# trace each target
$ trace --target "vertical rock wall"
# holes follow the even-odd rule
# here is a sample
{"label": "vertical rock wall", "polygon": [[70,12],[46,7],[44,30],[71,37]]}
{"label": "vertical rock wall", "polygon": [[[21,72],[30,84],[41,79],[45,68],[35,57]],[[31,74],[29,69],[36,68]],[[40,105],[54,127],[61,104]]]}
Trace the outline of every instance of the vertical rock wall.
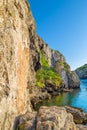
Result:
{"label": "vertical rock wall", "polygon": [[29,109],[30,111],[29,94],[29,85],[28,85],[31,81],[31,73],[32,73],[29,65],[30,57],[29,44],[30,46],[30,34],[31,36],[34,32],[35,34],[35,24],[31,14],[30,9],[28,5],[27,0],[0,0],[0,130],[8,130],[12,129],[13,124],[12,123],[17,115],[24,113]]}

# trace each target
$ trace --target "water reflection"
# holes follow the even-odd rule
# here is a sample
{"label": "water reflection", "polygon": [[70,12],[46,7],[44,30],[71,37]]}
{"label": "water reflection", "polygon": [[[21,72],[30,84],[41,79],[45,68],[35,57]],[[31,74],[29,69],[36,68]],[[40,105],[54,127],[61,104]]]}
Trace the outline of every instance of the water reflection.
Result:
{"label": "water reflection", "polygon": [[85,79],[86,80],[81,80],[81,82],[80,89],[74,90],[74,91],[70,93],[66,92],[68,93],[62,93],[60,94],[56,97],[55,97],[52,99],[48,101],[44,101],[43,103],[38,105],[38,107],[42,105],[51,106],[56,106],[54,105],[59,106],[61,106],[68,105],[82,108],[86,113],[87,111],[87,80]]}

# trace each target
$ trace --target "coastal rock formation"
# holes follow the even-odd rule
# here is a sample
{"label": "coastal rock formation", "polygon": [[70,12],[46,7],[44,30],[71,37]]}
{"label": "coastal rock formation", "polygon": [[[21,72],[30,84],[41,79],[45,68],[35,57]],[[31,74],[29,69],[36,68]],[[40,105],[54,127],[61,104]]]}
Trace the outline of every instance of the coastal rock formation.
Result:
{"label": "coastal rock formation", "polygon": [[12,130],[12,127],[16,116],[17,116],[20,114],[25,113],[28,109],[31,110],[30,106],[29,93],[29,87],[32,83],[33,80],[34,82],[34,77],[32,71],[30,67],[30,47],[29,49],[30,44],[30,40],[31,32],[34,33],[35,33],[35,25],[34,20],[31,14],[29,6],[26,0],[0,0],[0,130]]}
{"label": "coastal rock formation", "polygon": [[[23,115],[19,116],[17,121],[19,122],[16,127],[17,128],[19,129],[17,130],[87,130],[87,126],[81,125],[76,125],[73,120],[73,116],[69,113],[67,113],[66,109],[63,107],[58,107],[54,106],[52,107],[48,107],[42,106],[44,107],[41,107],[37,113],[35,112],[30,113],[30,112],[27,113]],[[15,128],[14,130],[16,130]]]}
{"label": "coastal rock formation", "polygon": [[80,84],[80,82],[75,72],[73,72],[70,70],[70,66],[67,63],[64,56],[58,51],[53,50],[49,48],[49,47],[39,36],[35,35],[34,35],[31,41],[31,47],[30,51],[31,49],[32,59],[32,69],[33,67],[36,75],[36,86],[40,87],[41,88],[47,88],[45,89],[49,92],[57,89],[64,88],[78,88]]}
{"label": "coastal rock formation", "polygon": [[76,73],[80,79],[87,79],[87,64],[84,65],[80,67],[75,70]]}
{"label": "coastal rock formation", "polygon": [[[31,112],[31,105],[30,100],[34,93],[37,96],[41,89],[45,88],[47,84],[50,86],[53,84],[53,89],[54,87],[56,91],[62,87],[66,87],[69,88],[69,76],[66,75],[68,74],[72,74],[72,73],[69,66],[66,62],[64,56],[60,53],[49,48],[47,44],[45,44],[43,40],[36,34],[36,26],[29,7],[27,0],[0,0],[0,130],[12,130],[13,124],[15,119],[17,115],[23,114],[27,111]],[[73,78],[73,83],[75,87],[75,83],[79,82],[78,78]]]}
{"label": "coastal rock formation", "polygon": [[68,80],[69,88],[70,88],[74,89],[79,88],[80,84],[79,78],[78,78],[77,74],[73,71],[70,73],[68,73]]}
{"label": "coastal rock formation", "polygon": [[73,116],[74,122],[77,124],[83,124],[81,123],[85,124],[87,121],[87,113],[84,113],[82,109],[68,106],[65,106],[65,108],[67,112],[72,114]]}
{"label": "coastal rock formation", "polygon": [[75,130],[76,128],[75,124],[74,124],[72,115],[67,113],[64,108],[60,107],[59,108],[57,107],[48,107],[50,108],[46,107],[42,107],[42,109],[41,107],[38,113],[36,128],[36,130],[47,130],[45,129],[49,130],[53,130],[51,129],[57,130],[61,130],[59,129],[63,130],[67,130],[72,129],[70,130]]}

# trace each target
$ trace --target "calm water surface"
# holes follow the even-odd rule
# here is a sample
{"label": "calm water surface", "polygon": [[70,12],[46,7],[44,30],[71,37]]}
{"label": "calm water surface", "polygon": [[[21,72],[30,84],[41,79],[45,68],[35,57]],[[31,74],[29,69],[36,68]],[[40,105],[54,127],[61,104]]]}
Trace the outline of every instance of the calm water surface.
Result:
{"label": "calm water surface", "polygon": [[42,104],[38,104],[38,107],[42,105],[51,106],[55,106],[53,105],[60,106],[68,105],[81,108],[86,112],[87,112],[87,79],[83,80],[81,80],[81,82],[80,89],[76,90],[73,90],[75,91],[68,93],[70,92],[64,93],[62,93],[52,99],[48,101],[44,101]]}

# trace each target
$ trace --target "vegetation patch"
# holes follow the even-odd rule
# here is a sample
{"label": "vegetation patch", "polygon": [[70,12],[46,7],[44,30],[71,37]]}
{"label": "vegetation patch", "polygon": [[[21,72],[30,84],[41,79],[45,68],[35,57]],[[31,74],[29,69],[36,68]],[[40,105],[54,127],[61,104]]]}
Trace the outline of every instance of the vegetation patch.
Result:
{"label": "vegetation patch", "polygon": [[63,67],[65,71],[69,71],[70,70],[70,66],[65,62],[63,62],[60,60],[58,60],[58,63]]}
{"label": "vegetation patch", "polygon": [[69,71],[70,70],[70,66],[65,62],[64,63],[63,62],[65,71]]}
{"label": "vegetation patch", "polygon": [[38,86],[40,88],[46,87],[45,86],[47,80],[51,80],[55,86],[55,87],[60,85],[60,83],[61,85],[63,81],[61,77],[54,69],[49,66],[48,62],[43,53],[40,49],[39,51],[40,57],[40,62],[42,67],[37,71],[36,76],[37,81],[36,82],[36,86]]}
{"label": "vegetation patch", "polygon": [[37,71],[36,78],[37,80],[36,85],[39,87],[43,88],[45,86],[46,80],[50,80],[54,83],[55,87],[60,85],[60,83],[61,85],[63,81],[61,77],[58,73],[53,70],[53,68],[48,67],[44,66],[42,67]]}
{"label": "vegetation patch", "polygon": [[86,64],[80,67],[76,69],[78,70],[83,70],[87,69],[87,64]]}
{"label": "vegetation patch", "polygon": [[49,65],[47,59],[45,57],[43,52],[39,49],[40,58],[40,62],[42,66],[47,66],[48,68]]}

